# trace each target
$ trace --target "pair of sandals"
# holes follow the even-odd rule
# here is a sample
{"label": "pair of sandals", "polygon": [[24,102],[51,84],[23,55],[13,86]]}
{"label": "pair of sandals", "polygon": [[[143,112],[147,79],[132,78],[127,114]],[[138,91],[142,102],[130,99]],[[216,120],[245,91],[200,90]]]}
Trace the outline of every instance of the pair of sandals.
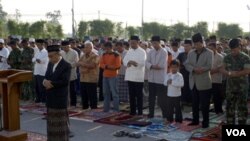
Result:
{"label": "pair of sandals", "polygon": [[142,136],[142,134],[138,132],[133,132],[131,133],[127,131],[121,130],[122,131],[118,131],[113,134],[113,136],[118,137],[123,137],[127,136],[133,138],[141,138]]}

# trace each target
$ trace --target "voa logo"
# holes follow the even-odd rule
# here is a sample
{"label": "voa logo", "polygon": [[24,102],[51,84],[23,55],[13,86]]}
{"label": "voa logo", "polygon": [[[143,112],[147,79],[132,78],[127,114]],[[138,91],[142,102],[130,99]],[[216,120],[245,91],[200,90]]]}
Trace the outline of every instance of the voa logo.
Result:
{"label": "voa logo", "polygon": [[240,129],[226,129],[227,135],[228,136],[232,136],[230,135],[237,136],[246,136],[246,133],[244,129],[238,130]]}

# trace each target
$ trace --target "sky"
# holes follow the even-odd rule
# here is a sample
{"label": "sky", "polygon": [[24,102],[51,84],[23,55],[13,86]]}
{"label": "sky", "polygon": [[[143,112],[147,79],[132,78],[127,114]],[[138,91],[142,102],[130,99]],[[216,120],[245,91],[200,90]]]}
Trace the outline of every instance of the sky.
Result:
{"label": "sky", "polygon": [[[158,22],[165,25],[172,25],[179,22],[182,22],[188,25],[188,14],[189,16],[189,25],[191,26],[199,21],[204,21],[208,22],[210,31],[215,31],[219,22],[234,23],[238,23],[246,32],[250,31],[250,8],[248,11],[247,5],[250,5],[250,0],[149,0],[144,0],[144,13],[143,11],[144,22]],[[75,18],[75,24],[79,23],[81,20],[88,21],[100,18],[101,20],[108,19],[117,22],[121,22],[123,27],[130,26],[140,26],[142,19],[142,0],[74,0]],[[40,20],[46,20],[45,13],[60,9],[62,16],[60,22],[63,26],[64,33],[71,33],[72,23],[71,11],[72,7],[72,0],[0,0],[4,11],[10,14],[9,18],[15,18],[14,15],[17,8],[20,11],[21,15],[20,21],[25,22],[34,22]]]}

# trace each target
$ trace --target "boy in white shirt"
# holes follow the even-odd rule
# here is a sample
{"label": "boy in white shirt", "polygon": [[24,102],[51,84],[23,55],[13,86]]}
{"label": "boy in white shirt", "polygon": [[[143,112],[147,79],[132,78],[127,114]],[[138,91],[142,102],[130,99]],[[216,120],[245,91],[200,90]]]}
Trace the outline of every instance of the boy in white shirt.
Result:
{"label": "boy in white shirt", "polygon": [[170,123],[174,121],[173,116],[175,112],[175,122],[182,123],[183,117],[182,119],[181,102],[181,89],[184,85],[184,82],[182,74],[178,72],[180,64],[178,60],[173,60],[170,64],[170,73],[166,74],[165,77],[164,81],[164,85],[168,87],[167,95],[168,99],[166,103],[167,105],[168,111],[167,115],[166,124]]}

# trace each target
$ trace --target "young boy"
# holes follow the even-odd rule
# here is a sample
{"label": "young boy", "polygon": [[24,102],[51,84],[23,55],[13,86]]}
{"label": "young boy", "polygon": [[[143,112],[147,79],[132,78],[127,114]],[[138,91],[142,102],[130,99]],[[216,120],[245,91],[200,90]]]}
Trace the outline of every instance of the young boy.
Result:
{"label": "young boy", "polygon": [[174,121],[173,116],[175,112],[175,122],[182,123],[182,119],[181,102],[181,89],[184,85],[184,82],[182,74],[178,72],[180,64],[178,60],[172,60],[170,64],[170,73],[166,74],[165,76],[164,85],[168,87],[167,95],[168,99],[166,103],[168,108],[167,119],[166,124],[170,123]]}

